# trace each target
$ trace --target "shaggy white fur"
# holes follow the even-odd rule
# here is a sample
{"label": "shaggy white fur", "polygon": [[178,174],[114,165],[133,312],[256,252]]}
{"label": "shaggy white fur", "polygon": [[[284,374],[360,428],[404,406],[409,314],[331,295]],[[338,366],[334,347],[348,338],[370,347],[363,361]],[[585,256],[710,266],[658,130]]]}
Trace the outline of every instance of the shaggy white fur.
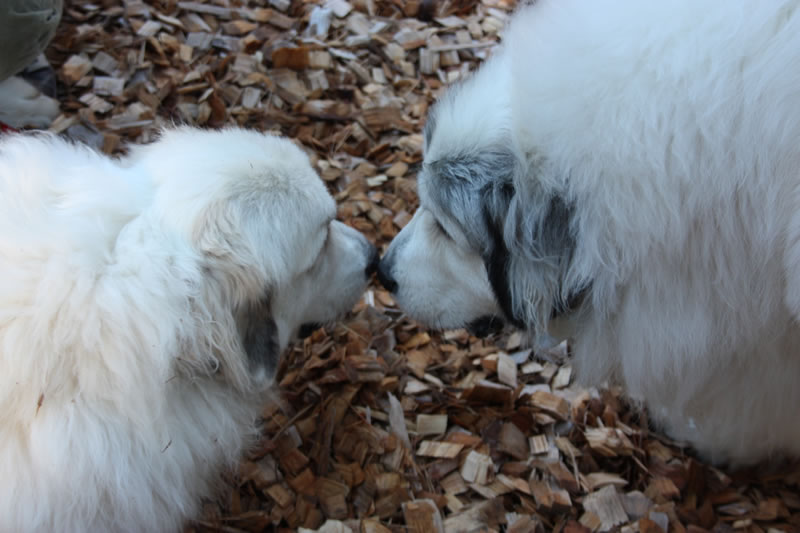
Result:
{"label": "shaggy white fur", "polygon": [[351,308],[362,292],[375,251],[360,234],[334,221],[335,205],[302,151],[286,139],[243,130],[203,131],[185,128],[166,131],[155,144],[134,148],[130,156],[118,161],[49,135],[8,135],[0,144],[0,352],[0,531],[175,531],[198,511],[201,497],[211,494],[222,470],[232,467],[255,435],[256,420],[280,353],[302,324],[328,321]]}
{"label": "shaggy white fur", "polygon": [[[749,463],[782,454],[800,455],[800,134],[800,2],[727,0],[644,2],[636,0],[540,0],[518,11],[504,37],[505,45],[473,78],[451,89],[432,112],[420,182],[421,214],[400,233],[381,266],[382,277],[396,278],[398,302],[413,315],[449,327],[462,325],[486,312],[485,299],[472,300],[473,315],[464,320],[464,308],[452,312],[436,305],[444,293],[492,284],[504,316],[540,335],[552,328],[551,310],[562,311],[559,324],[572,338],[580,378],[592,384],[618,383],[650,409],[652,417],[671,435],[692,444],[714,462]],[[409,261],[412,249],[451,247],[436,253],[483,259],[487,271],[476,276],[470,261],[427,294],[403,287],[403,280],[426,275],[436,266]],[[418,230],[430,214],[429,232]]]}

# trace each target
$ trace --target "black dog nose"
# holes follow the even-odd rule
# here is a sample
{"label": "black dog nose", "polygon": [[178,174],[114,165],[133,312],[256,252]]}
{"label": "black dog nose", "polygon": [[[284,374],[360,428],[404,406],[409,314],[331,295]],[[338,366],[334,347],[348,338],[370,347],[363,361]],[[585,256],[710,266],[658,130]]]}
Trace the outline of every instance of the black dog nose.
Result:
{"label": "black dog nose", "polygon": [[398,288],[398,284],[390,274],[391,266],[392,265],[388,265],[386,261],[381,261],[378,267],[377,272],[377,277],[382,286],[386,289],[391,293],[395,293]]}
{"label": "black dog nose", "polygon": [[371,248],[369,261],[365,270],[366,276],[368,279],[374,273],[378,270],[380,259],[380,255],[378,250],[375,246],[370,244]]}

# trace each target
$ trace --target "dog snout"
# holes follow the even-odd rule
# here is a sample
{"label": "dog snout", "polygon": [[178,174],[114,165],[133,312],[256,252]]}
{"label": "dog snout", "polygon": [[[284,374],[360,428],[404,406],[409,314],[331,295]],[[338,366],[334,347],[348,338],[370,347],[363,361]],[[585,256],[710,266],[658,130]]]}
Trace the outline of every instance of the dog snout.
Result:
{"label": "dog snout", "polygon": [[368,243],[369,248],[368,255],[369,259],[366,267],[365,272],[367,278],[371,277],[374,273],[378,271],[380,260],[380,255],[377,247],[370,243]]}
{"label": "dog snout", "polygon": [[382,286],[391,293],[395,293],[398,289],[398,285],[396,281],[392,276],[391,272],[392,268],[390,264],[384,259],[379,264],[377,270],[377,277]]}

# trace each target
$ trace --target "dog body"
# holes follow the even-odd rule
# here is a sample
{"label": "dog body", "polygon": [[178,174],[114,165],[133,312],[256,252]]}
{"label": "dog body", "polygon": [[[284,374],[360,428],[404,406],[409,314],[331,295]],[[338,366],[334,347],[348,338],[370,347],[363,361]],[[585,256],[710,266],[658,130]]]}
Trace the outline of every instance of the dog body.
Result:
{"label": "dog body", "polygon": [[130,156],[118,161],[48,135],[11,135],[0,142],[0,410],[0,470],[6,478],[0,486],[0,531],[174,531],[198,512],[201,497],[211,495],[222,471],[233,466],[256,435],[256,420],[282,350],[304,324],[326,322],[349,310],[363,290],[376,251],[360,234],[333,220],[336,206],[300,149],[286,139],[235,129],[218,132],[181,129],[166,132],[155,144],[134,148]]}
{"label": "dog body", "polygon": [[[571,336],[579,374],[586,383],[620,383],[670,435],[691,443],[712,462],[748,463],[779,454],[800,455],[800,142],[800,2],[788,1],[759,4],[720,1],[655,3],[630,1],[541,0],[515,14],[500,50],[470,79],[448,91],[431,113],[426,131],[425,164],[419,178],[421,209],[391,246],[378,272],[395,283],[398,303],[414,315],[440,327],[458,327],[497,315],[540,336],[549,331]],[[447,256],[455,268],[442,280],[416,251],[432,248],[431,257]],[[456,292],[470,301],[454,312],[435,304]],[[465,286],[481,288],[481,297],[466,296]]]}

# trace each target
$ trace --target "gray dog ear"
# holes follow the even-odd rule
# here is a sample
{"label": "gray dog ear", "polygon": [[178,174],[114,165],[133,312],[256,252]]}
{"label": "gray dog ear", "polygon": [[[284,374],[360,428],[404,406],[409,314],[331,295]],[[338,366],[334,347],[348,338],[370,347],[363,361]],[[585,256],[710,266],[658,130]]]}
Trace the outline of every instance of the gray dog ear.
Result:
{"label": "gray dog ear", "polygon": [[487,185],[480,194],[480,208],[485,236],[482,255],[490,283],[496,298],[507,319],[519,328],[524,328],[524,323],[515,311],[510,280],[511,256],[505,234],[505,228],[509,210],[516,193],[513,182],[509,180],[499,180]]}
{"label": "gray dog ear", "polygon": [[[509,147],[502,146],[473,155],[469,164],[472,174],[469,180],[458,180],[459,172],[454,172],[452,163],[442,174],[451,176],[450,183],[461,183],[461,189],[457,186],[450,190],[461,198],[449,198],[451,206],[466,205],[470,207],[457,218],[481,253],[490,282],[498,302],[507,319],[520,328],[530,323],[531,313],[528,300],[515,301],[514,295],[526,299],[532,292],[530,282],[538,285],[533,292],[542,296],[542,301],[535,304],[538,308],[533,314],[541,320],[568,313],[577,306],[590,288],[590,283],[574,282],[569,274],[576,247],[575,207],[563,192],[544,186],[540,173],[549,171],[544,162],[531,167],[524,167]],[[474,213],[481,213],[480,223],[476,224]]]}
{"label": "gray dog ear", "polygon": [[552,318],[568,313],[578,304],[585,287],[566,287],[569,269],[572,263],[576,245],[575,229],[573,225],[574,211],[574,206],[566,201],[561,195],[553,194],[544,199],[545,206],[540,219],[534,225],[530,246],[538,256],[550,264],[550,268],[554,269],[557,282],[557,288],[553,296],[552,311]]}
{"label": "gray dog ear", "polygon": [[268,298],[265,297],[248,305],[246,310],[241,314],[243,322],[241,331],[243,347],[252,373],[260,373],[269,378],[274,376],[280,354],[279,349],[277,326],[271,315],[271,310]]}
{"label": "gray dog ear", "polygon": [[441,159],[427,165],[431,185],[426,188],[431,199],[443,212],[447,213],[459,223],[472,247],[480,253],[485,263],[489,279],[499,304],[508,320],[522,327],[513,310],[509,280],[510,256],[505,237],[505,226],[510,206],[516,194],[515,185],[515,176],[519,171],[516,157],[509,147],[498,144],[474,153],[466,153]]}
{"label": "gray dog ear", "polygon": [[[441,211],[449,215],[459,223],[472,247],[481,254],[496,298],[507,319],[521,328],[536,322],[545,323],[551,314],[562,314],[572,310],[591,284],[571,282],[569,272],[576,246],[573,203],[563,193],[544,186],[541,174],[549,171],[544,161],[529,167],[523,166],[510,146],[497,144],[479,151],[450,156],[426,164],[425,192]],[[540,301],[527,301],[531,294],[536,294]]]}
{"label": "gray dog ear", "polygon": [[527,284],[529,290],[520,293],[531,293],[530,288],[535,284],[535,293],[542,296],[542,301],[531,303],[536,308],[535,314],[540,324],[551,318],[566,314],[577,308],[591,287],[591,281],[576,279],[571,271],[578,238],[575,220],[575,205],[564,192],[543,186],[541,177],[536,173],[549,172],[544,164],[532,168],[533,175],[524,176],[518,183],[522,188],[512,200],[508,212],[505,228],[505,241],[519,256],[518,266],[512,277],[520,285]]}

